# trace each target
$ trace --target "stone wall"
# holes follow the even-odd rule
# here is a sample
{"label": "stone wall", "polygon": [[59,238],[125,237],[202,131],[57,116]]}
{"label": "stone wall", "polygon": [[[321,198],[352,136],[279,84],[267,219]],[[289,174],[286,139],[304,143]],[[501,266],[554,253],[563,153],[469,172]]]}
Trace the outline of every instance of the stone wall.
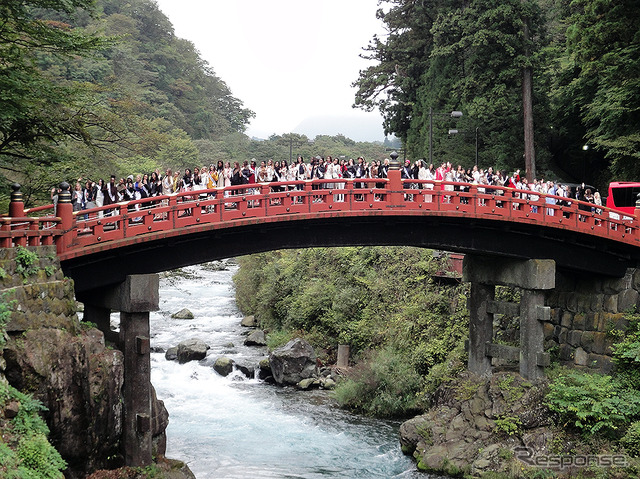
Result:
{"label": "stone wall", "polygon": [[547,293],[546,304],[551,307],[551,320],[544,323],[545,341],[545,351],[556,351],[561,363],[579,368],[598,370],[602,372],[610,372],[614,366],[611,355],[611,346],[615,341],[614,336],[607,333],[615,329],[625,331],[629,324],[624,315],[639,305],[640,297],[640,269],[629,269],[623,278],[604,278],[557,273],[555,289]]}

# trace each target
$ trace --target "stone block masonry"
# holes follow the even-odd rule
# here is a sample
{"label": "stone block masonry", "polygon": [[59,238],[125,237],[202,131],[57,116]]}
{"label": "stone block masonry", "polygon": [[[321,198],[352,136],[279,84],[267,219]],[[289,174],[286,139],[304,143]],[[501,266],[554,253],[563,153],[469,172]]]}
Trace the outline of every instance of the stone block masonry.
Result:
{"label": "stone block masonry", "polygon": [[75,334],[77,325],[76,308],[74,297],[73,282],[63,276],[57,256],[55,246],[42,246],[38,247],[30,247],[28,251],[37,253],[37,258],[26,277],[19,270],[19,266],[16,260],[17,252],[15,248],[0,248],[0,295],[3,295],[3,301],[8,304],[11,312],[9,320],[5,328],[8,333],[19,333],[36,327],[49,328],[63,328]]}
{"label": "stone block masonry", "polygon": [[564,272],[557,272],[556,288],[546,294],[545,302],[551,309],[551,315],[544,328],[545,336],[545,351],[557,350],[558,357],[563,364],[578,368],[608,373],[614,369],[611,347],[616,341],[615,335],[610,334],[612,330],[626,331],[629,325],[626,315],[640,306],[640,269],[628,269],[624,277],[614,278],[578,275]]}

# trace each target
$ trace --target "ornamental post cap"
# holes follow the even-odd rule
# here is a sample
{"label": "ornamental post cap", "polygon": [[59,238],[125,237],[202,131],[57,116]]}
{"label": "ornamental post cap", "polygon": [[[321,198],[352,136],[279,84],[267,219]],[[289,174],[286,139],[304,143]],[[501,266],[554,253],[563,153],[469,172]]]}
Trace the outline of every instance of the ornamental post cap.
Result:
{"label": "ornamental post cap", "polygon": [[66,203],[71,203],[71,198],[70,187],[69,183],[62,181],[59,186],[60,190],[58,197],[58,202],[59,204]]}
{"label": "ornamental post cap", "polygon": [[17,183],[13,183],[11,186],[12,191],[10,195],[10,201],[13,202],[22,202],[23,200],[23,196],[20,190],[21,186],[21,185]]}
{"label": "ornamental post cap", "polygon": [[395,150],[389,154],[391,160],[389,165],[389,169],[394,170],[398,170],[402,167],[398,161],[398,154]]}

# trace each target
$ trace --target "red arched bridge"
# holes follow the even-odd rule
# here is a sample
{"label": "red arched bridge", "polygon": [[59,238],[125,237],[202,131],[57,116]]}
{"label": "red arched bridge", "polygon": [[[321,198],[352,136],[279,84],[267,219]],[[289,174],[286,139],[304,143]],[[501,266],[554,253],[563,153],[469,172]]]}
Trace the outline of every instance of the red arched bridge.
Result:
{"label": "red arched bridge", "polygon": [[401,179],[399,170],[390,170],[388,179],[322,180],[245,185],[155,197],[73,212],[68,191],[62,193],[55,212],[52,205],[24,210],[18,187],[12,196],[9,216],[1,218],[0,247],[55,244],[65,273],[75,280],[77,292],[122,282],[127,275],[153,273],[227,257],[284,248],[367,245],[409,245],[465,253],[514,258],[554,259],[559,268],[622,277],[627,267],[635,266],[640,258],[640,225],[636,217],[622,216],[601,206],[592,211],[593,205],[550,195],[493,186]]}

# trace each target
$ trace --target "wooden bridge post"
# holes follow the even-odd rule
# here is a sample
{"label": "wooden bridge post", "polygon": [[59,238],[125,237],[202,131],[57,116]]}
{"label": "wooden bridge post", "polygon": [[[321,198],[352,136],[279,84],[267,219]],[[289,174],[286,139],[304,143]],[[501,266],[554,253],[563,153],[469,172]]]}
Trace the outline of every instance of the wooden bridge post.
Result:
{"label": "wooden bridge post", "polygon": [[20,185],[17,183],[13,183],[11,187],[13,191],[10,196],[9,213],[9,217],[24,217],[24,207],[23,196],[20,190]]}
{"label": "wooden bridge post", "polygon": [[57,209],[56,211],[57,215],[61,220],[60,227],[62,230],[62,236],[59,237],[57,241],[57,250],[58,254],[64,252],[71,244],[76,234],[74,226],[73,207],[71,200],[70,184],[64,182],[60,184],[60,191],[58,195]]}
{"label": "wooden bridge post", "polygon": [[399,207],[400,205],[404,205],[404,194],[401,173],[401,166],[398,160],[398,155],[395,151],[390,154],[391,160],[387,176],[389,180],[387,201],[390,207]]}
{"label": "wooden bridge post", "polygon": [[123,390],[124,400],[123,449],[126,465],[136,467],[151,465],[152,459],[151,395],[150,368],[150,332],[149,319],[150,311],[159,310],[159,277],[157,274],[129,275],[124,282],[113,287],[83,293],[78,299],[91,307],[88,311],[90,315],[98,314],[104,322],[106,310],[120,311],[120,345],[124,355],[124,381]]}

